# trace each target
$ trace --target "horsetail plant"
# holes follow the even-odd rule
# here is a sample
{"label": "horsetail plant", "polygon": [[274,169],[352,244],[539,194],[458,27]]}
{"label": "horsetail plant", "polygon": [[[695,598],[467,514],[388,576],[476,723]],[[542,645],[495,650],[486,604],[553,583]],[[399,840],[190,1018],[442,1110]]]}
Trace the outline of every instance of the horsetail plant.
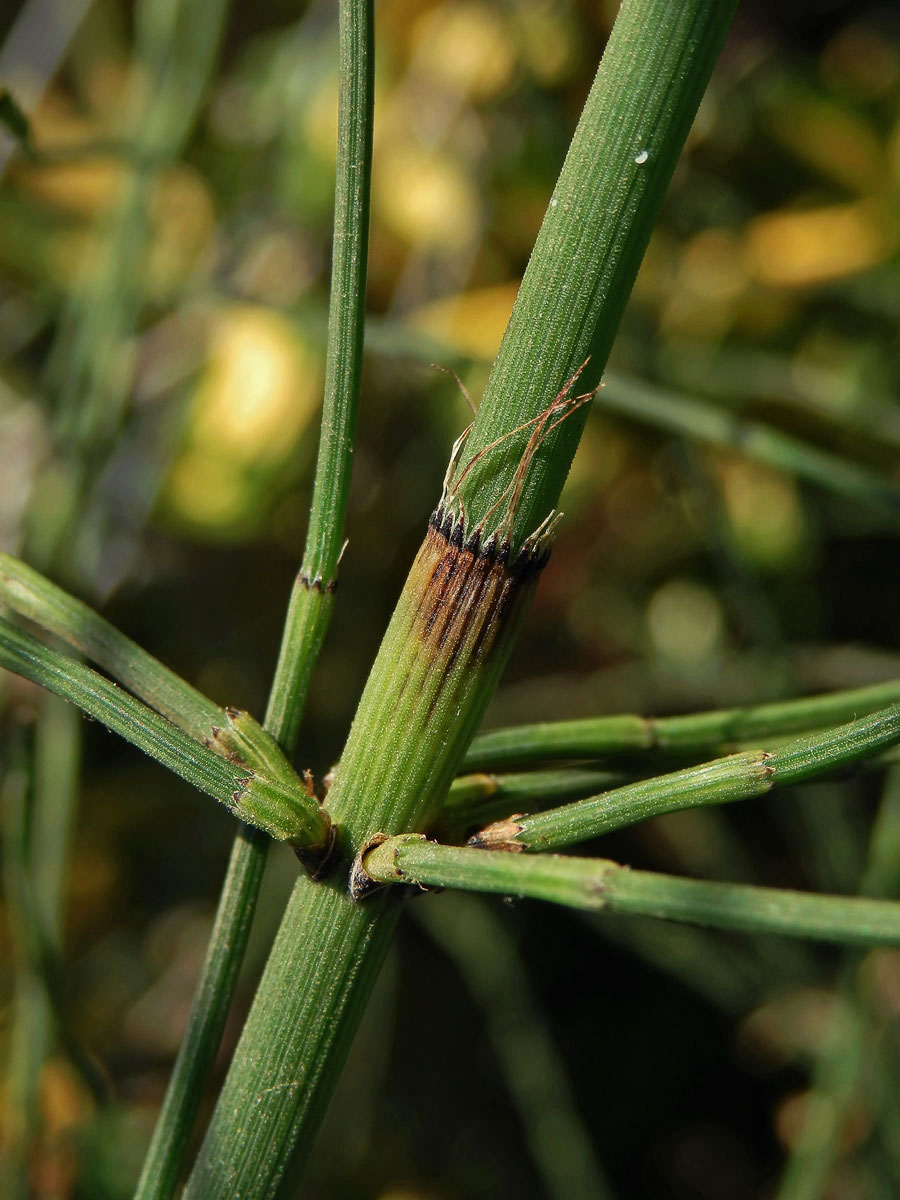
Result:
{"label": "horsetail plant", "polygon": [[[346,875],[353,857],[376,831],[419,829],[435,816],[493,692],[547,551],[554,508],[587,412],[585,401],[601,372],[664,192],[727,30],[734,4],[702,0],[674,7],[659,0],[631,0],[622,6],[547,213],[478,414],[450,467],[443,493],[364,690],[326,805],[339,831],[334,873],[319,885],[298,879],[185,1193],[190,1198],[228,1195],[272,1196],[292,1155],[308,1145],[321,1117],[399,914],[391,896],[357,904],[346,893]],[[588,354],[582,395],[570,391]]]}
{"label": "horsetail plant", "polygon": [[[341,555],[361,370],[372,136],[373,8],[371,0],[342,0],[340,7],[340,93],[334,253],[321,439],[306,547],[293,588],[265,721],[217,706],[85,606],[12,557],[0,556],[0,604],[14,620],[0,619],[0,664],[56,692],[225,804],[244,824],[239,829],[187,1028],[138,1185],[135,1200],[168,1200],[185,1170],[185,1152],[243,957],[270,836],[289,841],[310,871],[299,874],[223,1087],[184,1189],[186,1200],[274,1197],[291,1161],[301,1161],[320,1123],[400,915],[403,883],[529,896],[571,906],[872,946],[900,943],[900,906],[896,902],[690,880],[625,868],[614,862],[543,854],[668,811],[737,801],[874,756],[900,742],[900,689],[896,682],[799,701],[657,719],[625,715],[476,734],[546,564],[559,521],[558,499],[659,207],[736,7],[734,0],[624,0],[554,192],[477,416],[452,449],[442,488],[370,674],[324,804],[286,759],[297,739],[311,675],[332,611]],[[722,445],[741,439],[741,429],[708,411],[614,381],[609,406]],[[756,455],[822,482],[838,460],[756,431]],[[850,470],[831,483],[846,495],[896,513],[896,489],[869,473]],[[668,760],[728,754],[650,779],[636,752]],[[606,1191],[577,1136],[579,1177]],[[36,640],[22,621],[61,641],[67,653]],[[480,826],[469,846],[441,845],[428,837],[460,838]],[[550,801],[556,807],[524,816],[510,811]],[[763,738],[769,749],[732,749]],[[77,661],[80,652],[112,679]]]}

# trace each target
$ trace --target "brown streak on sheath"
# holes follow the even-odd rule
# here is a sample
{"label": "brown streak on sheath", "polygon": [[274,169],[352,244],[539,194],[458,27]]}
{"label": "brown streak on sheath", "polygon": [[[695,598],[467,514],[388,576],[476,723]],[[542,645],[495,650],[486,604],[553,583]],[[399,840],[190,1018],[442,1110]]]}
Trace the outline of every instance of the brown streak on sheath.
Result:
{"label": "brown streak on sheath", "polygon": [[437,618],[442,602],[451,588],[458,569],[458,553],[449,543],[439,531],[434,538],[430,530],[425,541],[435,540],[438,544],[440,556],[433,569],[426,587],[422,606],[431,605],[426,620],[426,633],[430,632]]}
{"label": "brown streak on sheath", "polygon": [[436,594],[430,597],[431,605],[425,620],[425,635],[428,640],[436,640],[437,648],[441,649],[447,640],[449,631],[452,627],[456,613],[464,601],[470,576],[477,561],[473,556],[449,542],[444,557],[452,559],[449,565],[442,585]]}
{"label": "brown streak on sheath", "polygon": [[463,539],[462,524],[435,510],[416,563],[424,576],[419,602],[412,620],[413,631],[417,631],[426,650],[443,659],[442,671],[449,672],[464,651],[475,660],[489,654],[499,632],[515,606],[516,600],[525,593],[544,565],[548,556],[545,550],[525,550],[509,561],[509,548],[492,537],[482,544],[477,538]]}
{"label": "brown streak on sheath", "polygon": [[447,552],[458,555],[459,567],[454,588],[450,594],[443,592],[432,600],[434,607],[425,626],[426,639],[438,653],[448,647],[460,647],[464,641],[466,629],[474,620],[483,619],[486,614],[478,602],[486,576],[485,564],[469,552],[450,546]]}
{"label": "brown streak on sheath", "polygon": [[449,645],[456,654],[463,643],[466,628],[476,619],[482,616],[484,611],[479,602],[483,591],[486,574],[482,564],[469,552],[459,551],[461,561],[458,585],[451,599],[445,606],[445,618],[440,628],[435,631],[437,651],[442,651]]}

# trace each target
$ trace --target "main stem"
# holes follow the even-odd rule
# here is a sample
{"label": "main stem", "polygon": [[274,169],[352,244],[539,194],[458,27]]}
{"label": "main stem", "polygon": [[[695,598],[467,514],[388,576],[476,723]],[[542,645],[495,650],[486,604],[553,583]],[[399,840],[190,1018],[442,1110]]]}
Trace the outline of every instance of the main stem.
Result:
{"label": "main stem", "polygon": [[[489,470],[472,471],[463,499],[471,519],[465,528],[438,511],[404,589],[365,690],[327,803],[342,830],[342,868],[325,885],[298,879],[185,1195],[192,1200],[238,1194],[246,1200],[273,1195],[293,1152],[306,1147],[320,1121],[389,941],[398,910],[392,896],[357,905],[346,892],[347,859],[377,830],[396,832],[423,827],[440,804],[500,675],[542,556],[540,546],[518,553],[557,499],[578,439],[574,421],[567,421],[542,446],[513,520],[511,553],[471,539],[478,522],[511,483],[528,437],[510,440],[511,452],[482,457]],[[603,365],[663,195],[735,9],[730,0],[625,0],[548,211],[466,453],[471,455],[545,410],[589,342],[595,345],[594,371]]]}

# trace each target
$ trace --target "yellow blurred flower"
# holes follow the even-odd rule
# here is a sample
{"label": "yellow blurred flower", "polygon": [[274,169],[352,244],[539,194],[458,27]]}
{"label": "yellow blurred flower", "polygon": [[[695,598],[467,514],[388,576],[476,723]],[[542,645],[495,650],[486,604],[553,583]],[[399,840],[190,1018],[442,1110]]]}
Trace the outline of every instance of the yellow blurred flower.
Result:
{"label": "yellow blurred flower", "polygon": [[509,31],[497,9],[474,3],[441,5],[423,14],[416,20],[412,35],[414,50],[414,70],[434,84],[477,100],[486,99],[505,88],[513,75],[515,64]]}
{"label": "yellow blurred flower", "polygon": [[775,211],[756,218],[745,231],[744,248],[748,269],[758,281],[772,287],[794,287],[820,283],[857,273],[883,262],[893,250],[896,239],[895,223],[884,205],[873,199],[849,204],[824,207],[802,211]]}
{"label": "yellow blurred flower", "polygon": [[744,552],[761,566],[773,568],[795,561],[802,550],[808,534],[808,529],[797,486],[790,477],[758,463],[752,463],[742,459],[725,459],[720,464],[719,475],[730,525],[737,541]]}
{"label": "yellow blurred flower", "polygon": [[724,632],[724,618],[719,600],[709,588],[688,579],[672,579],[663,584],[653,595],[647,608],[646,618],[649,634],[657,652],[662,657],[684,665],[704,661],[720,647]]}
{"label": "yellow blurred flower", "polygon": [[518,281],[474,290],[420,306],[409,315],[408,321],[413,328],[471,357],[492,360],[497,351],[518,291]]}
{"label": "yellow blurred flower", "polygon": [[384,146],[374,177],[373,200],[378,216],[391,231],[411,245],[428,247],[449,254],[458,252],[471,244],[478,231],[480,223],[480,206],[477,191],[472,181],[456,161],[447,154],[406,145]]}
{"label": "yellow blurred flower", "polygon": [[153,236],[149,248],[147,267],[149,290],[160,290],[171,286],[190,272],[203,250],[209,245],[215,230],[216,215],[210,191],[204,179],[194,170],[183,164],[168,169],[159,180],[152,199]]}
{"label": "yellow blurred flower", "polygon": [[290,323],[277,313],[259,307],[241,306],[219,313],[212,333],[208,364],[195,393],[185,448],[170,472],[164,499],[169,510],[192,523],[225,529],[251,516],[260,473],[275,471],[288,460],[318,407],[320,384],[319,366]]}
{"label": "yellow blurred flower", "polygon": [[195,396],[191,429],[194,443],[240,463],[281,461],[287,457],[318,406],[319,390],[317,365],[289,321],[271,310],[244,305],[225,311],[218,319],[212,335],[208,367]]}

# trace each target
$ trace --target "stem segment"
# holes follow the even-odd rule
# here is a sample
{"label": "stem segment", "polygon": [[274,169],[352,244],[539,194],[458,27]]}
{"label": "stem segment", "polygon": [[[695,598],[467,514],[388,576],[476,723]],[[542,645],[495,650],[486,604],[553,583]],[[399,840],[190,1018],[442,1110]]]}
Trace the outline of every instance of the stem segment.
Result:
{"label": "stem segment", "polygon": [[590,759],[630,751],[660,751],[679,755],[729,750],[735,743],[761,737],[786,734],[852,719],[900,701],[900,680],[867,687],[758,706],[657,718],[626,714],[559,722],[540,723],[494,730],[476,736],[464,759],[464,768],[471,771],[500,770],[557,760]]}
{"label": "stem segment", "polygon": [[313,668],[330,622],[341,554],[361,382],[364,335],[372,145],[374,70],[373,0],[341,0],[340,11],[339,55],[340,74],[334,236],[323,410],[315,483],[303,562],[293,588],[266,723],[287,746],[295,742]]}
{"label": "stem segment", "polygon": [[282,777],[273,777],[250,767],[243,759],[235,761],[204,745],[101,675],[77,661],[48,648],[29,635],[0,619],[0,666],[20,674],[68,700],[205,793],[224,803],[239,818],[250,822],[277,838],[289,841],[310,854],[326,850],[331,841],[330,822],[313,795],[308,795],[298,777],[293,788]]}
{"label": "stem segment", "polygon": [[732,930],[775,933],[859,945],[900,945],[900,903],[851,897],[812,895],[781,889],[700,881],[636,870],[602,859],[583,859],[550,855],[526,857],[431,843],[422,834],[392,837],[364,855],[361,868],[377,884],[405,883],[492,892],[541,899],[575,908],[612,911],[683,921]]}

